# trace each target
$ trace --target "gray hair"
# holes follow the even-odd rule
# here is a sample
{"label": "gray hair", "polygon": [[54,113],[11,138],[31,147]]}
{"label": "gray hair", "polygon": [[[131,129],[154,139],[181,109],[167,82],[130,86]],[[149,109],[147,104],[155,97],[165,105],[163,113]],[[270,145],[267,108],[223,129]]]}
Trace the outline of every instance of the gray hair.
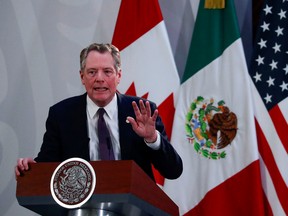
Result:
{"label": "gray hair", "polygon": [[119,50],[117,47],[111,44],[104,44],[92,43],[92,44],[82,50],[80,54],[80,68],[82,72],[86,66],[86,60],[88,55],[90,51],[96,51],[100,53],[102,53],[109,52],[112,56],[114,60],[114,66],[117,72],[118,71],[119,71],[121,67],[120,51]]}

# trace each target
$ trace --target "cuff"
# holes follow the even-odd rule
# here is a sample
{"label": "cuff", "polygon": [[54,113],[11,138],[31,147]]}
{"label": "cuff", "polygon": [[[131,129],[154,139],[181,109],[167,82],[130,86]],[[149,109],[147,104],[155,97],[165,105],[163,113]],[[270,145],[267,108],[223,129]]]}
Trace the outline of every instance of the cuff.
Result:
{"label": "cuff", "polygon": [[158,150],[160,147],[161,141],[160,137],[160,133],[156,130],[157,134],[157,137],[155,142],[151,143],[146,142],[145,138],[144,141],[148,147],[152,148],[154,150]]}

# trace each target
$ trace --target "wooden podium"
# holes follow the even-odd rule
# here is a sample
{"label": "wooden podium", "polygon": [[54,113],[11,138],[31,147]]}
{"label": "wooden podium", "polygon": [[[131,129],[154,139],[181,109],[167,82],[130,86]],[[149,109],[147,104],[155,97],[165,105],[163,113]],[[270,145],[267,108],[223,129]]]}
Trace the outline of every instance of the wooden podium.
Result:
{"label": "wooden podium", "polygon": [[[179,215],[178,207],[144,172],[135,162],[122,160],[123,161],[96,161],[90,162],[96,174],[96,186],[92,196],[80,209],[67,209],[62,207],[55,202],[50,191],[50,181],[54,171],[60,163],[42,163],[30,164],[30,170],[23,176],[17,178],[17,183],[16,196],[19,204],[24,207],[41,215],[57,216],[58,215],[73,215],[73,212],[84,210],[88,212],[99,212],[97,211],[112,212],[108,215],[127,215],[140,216],[151,215],[155,216],[172,215]],[[74,215],[82,215],[79,212]],[[85,213],[85,215],[95,215],[89,214]]]}

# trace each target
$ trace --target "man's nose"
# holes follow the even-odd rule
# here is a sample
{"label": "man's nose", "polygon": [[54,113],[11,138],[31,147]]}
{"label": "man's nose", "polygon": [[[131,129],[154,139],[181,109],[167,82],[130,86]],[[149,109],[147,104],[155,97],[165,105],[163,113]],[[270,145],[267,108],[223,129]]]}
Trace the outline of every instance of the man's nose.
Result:
{"label": "man's nose", "polygon": [[101,80],[99,81],[104,80],[105,75],[103,71],[98,71],[95,76],[96,80],[98,81]]}

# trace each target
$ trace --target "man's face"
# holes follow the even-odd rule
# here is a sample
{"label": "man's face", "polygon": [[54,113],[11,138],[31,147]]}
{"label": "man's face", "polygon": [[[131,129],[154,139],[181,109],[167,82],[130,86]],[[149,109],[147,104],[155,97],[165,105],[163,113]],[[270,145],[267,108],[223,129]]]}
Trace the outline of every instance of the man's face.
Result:
{"label": "man's face", "polygon": [[109,52],[101,53],[94,51],[90,51],[87,57],[86,62],[86,66],[83,71],[80,71],[80,75],[82,83],[85,87],[88,95],[94,103],[101,107],[106,106],[113,98],[116,92],[118,84],[119,84],[121,76],[121,69],[117,72],[114,66],[114,61],[112,56]]}

